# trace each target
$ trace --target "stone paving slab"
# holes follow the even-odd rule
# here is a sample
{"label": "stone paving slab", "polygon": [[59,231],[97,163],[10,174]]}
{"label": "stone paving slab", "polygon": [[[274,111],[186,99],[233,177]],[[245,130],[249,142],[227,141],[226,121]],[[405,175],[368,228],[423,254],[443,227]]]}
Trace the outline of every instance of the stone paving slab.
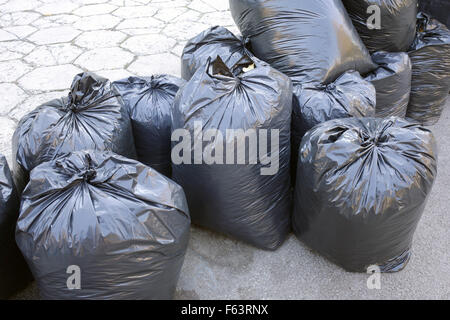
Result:
{"label": "stone paving slab", "polygon": [[[43,102],[66,94],[74,75],[82,71],[93,71],[114,81],[132,75],[149,75],[157,73],[180,75],[180,57],[185,41],[211,26],[220,24],[238,33],[228,9],[228,0],[0,0],[0,114],[0,152],[11,162],[11,137],[19,119]],[[367,275],[348,273],[310,251],[292,236],[275,252],[262,251],[208,231],[193,227],[189,248],[176,295],[177,299],[259,299],[270,298],[274,299],[399,298],[439,298],[450,299],[450,220],[447,215],[450,204],[449,184],[450,160],[450,126],[450,99],[442,119],[433,129],[440,146],[440,161],[438,178],[422,221],[419,226],[415,239],[413,257],[405,270],[396,274],[382,275],[382,290],[371,291],[366,288]],[[33,284],[17,295],[17,299],[39,299],[37,287]]]}

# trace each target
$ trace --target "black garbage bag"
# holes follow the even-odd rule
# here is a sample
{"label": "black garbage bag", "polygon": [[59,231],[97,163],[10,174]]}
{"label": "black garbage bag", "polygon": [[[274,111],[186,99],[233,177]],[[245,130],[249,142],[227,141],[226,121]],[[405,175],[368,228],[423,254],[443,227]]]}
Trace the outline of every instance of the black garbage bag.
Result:
{"label": "black garbage bag", "polygon": [[311,248],[347,270],[355,272],[366,272],[369,266],[377,265],[381,272],[395,272],[405,267],[410,257],[413,235],[420,219],[437,173],[437,149],[432,132],[421,126],[396,117],[388,118],[352,118],[332,120],[315,127],[304,136],[299,153],[297,180],[294,197],[293,228],[298,238]]}
{"label": "black garbage bag", "polygon": [[45,299],[171,299],[174,293],[188,243],[190,222],[186,200],[182,188],[171,180],[143,164],[107,151],[78,151],[37,166],[31,173],[29,183],[23,193],[21,210],[17,225],[16,240],[38,284],[41,297]]}
{"label": "black garbage bag", "polygon": [[411,90],[411,84],[412,68],[410,59],[407,53],[401,52],[390,53],[382,51],[373,54],[371,59],[380,67],[366,75],[365,79],[373,84],[376,90],[376,117],[383,117],[397,116],[403,118],[405,117],[409,101]]}
{"label": "black garbage bag", "polygon": [[439,21],[445,24],[450,29],[450,0],[419,0],[419,11],[426,13],[432,16]]}
{"label": "black garbage bag", "polygon": [[269,63],[276,69],[291,77],[296,82],[318,82],[327,84],[333,81],[345,71],[354,70],[364,74],[375,68],[367,51],[345,10],[341,0],[318,1],[304,0],[230,0],[230,6],[233,18],[244,37],[249,39],[253,53],[259,58]]}
{"label": "black garbage bag", "polygon": [[420,122],[426,125],[431,125],[436,123],[440,117],[447,97],[450,90],[450,31],[443,24],[423,13],[419,13],[418,18],[416,37],[408,53],[410,57],[412,65],[412,71],[411,94],[406,117]]}
{"label": "black garbage bag", "polygon": [[172,148],[173,177],[185,190],[189,205],[193,223],[223,233],[261,248],[272,250],[281,245],[290,229],[290,209],[291,203],[290,190],[290,128],[292,108],[292,84],[288,77],[256,58],[251,58],[252,64],[245,68],[229,69],[219,57],[197,71],[188,83],[180,90],[175,99],[173,118]]}
{"label": "black garbage bag", "polygon": [[184,84],[184,80],[170,75],[159,75],[150,77],[131,77],[112,83],[121,95],[130,116],[138,160],[167,176],[170,177],[171,173],[171,160],[170,156],[171,150],[171,117],[174,97],[178,91],[180,86]]}
{"label": "black garbage bag", "polygon": [[33,279],[27,265],[20,251],[17,247],[14,236],[17,218],[18,219],[20,202],[12,177],[8,164],[4,156],[0,154],[0,299],[6,299],[18,291],[24,288]]}
{"label": "black garbage bag", "polygon": [[[403,52],[407,50],[411,44],[415,36],[417,10],[418,0],[342,0],[343,3],[352,21],[368,50],[372,53],[378,51],[399,52]],[[379,25],[375,25],[378,21]]]}
{"label": "black garbage bag", "polygon": [[298,156],[298,149],[303,137],[308,130],[321,123],[334,119],[353,117],[372,117],[375,115],[376,97],[376,92],[374,86],[362,78],[358,72],[354,71],[348,71],[342,75],[334,82],[327,85],[316,84],[294,85],[294,97],[292,119],[292,154],[291,161],[292,181],[295,182],[296,171]]}
{"label": "black garbage bag", "polygon": [[59,156],[73,151],[89,149],[109,150],[130,158],[136,158],[136,156],[130,118],[121,98],[108,80],[91,73],[79,73],[74,79],[68,97],[53,100],[38,107],[21,119],[13,136],[12,143],[14,163],[13,169],[15,182],[20,193],[28,182],[29,172],[40,163],[51,160]]}
{"label": "black garbage bag", "polygon": [[236,36],[229,30],[221,26],[214,26],[202,32],[188,41],[183,51],[181,59],[181,72],[183,79],[190,80],[191,78],[199,68],[203,68],[209,58],[214,59],[218,56],[220,56],[224,63],[230,68],[235,67],[237,62],[241,61],[244,56],[254,56],[250,51],[250,45],[249,40]]}
{"label": "black garbage bag", "polygon": [[294,89],[293,118],[292,123],[293,135],[293,141],[297,141],[297,147],[292,151],[296,151],[305,133],[316,125],[329,120],[341,118],[356,117],[371,117],[375,115],[376,97],[375,87],[369,82],[365,80],[355,71],[348,71],[342,75],[335,81],[327,85],[315,84],[295,85]]}

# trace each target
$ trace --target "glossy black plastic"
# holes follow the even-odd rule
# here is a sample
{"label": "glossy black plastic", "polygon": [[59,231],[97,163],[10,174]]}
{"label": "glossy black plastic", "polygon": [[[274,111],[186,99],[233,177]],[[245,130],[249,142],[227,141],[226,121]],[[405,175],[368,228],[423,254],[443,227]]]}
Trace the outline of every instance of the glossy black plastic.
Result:
{"label": "glossy black plastic", "polygon": [[[173,164],[173,178],[185,189],[193,223],[212,229],[249,243],[260,248],[274,250],[282,244],[290,229],[290,130],[292,107],[292,84],[288,77],[257,58],[251,58],[252,63],[247,71],[243,71],[239,62],[237,68],[229,69],[219,57],[198,70],[188,83],[180,90],[175,99],[173,118],[173,130],[184,129],[192,140],[192,144],[202,146],[204,151],[214,155],[221,146],[223,150],[222,163],[206,163],[204,159],[196,160],[194,152],[187,156],[189,163],[185,161],[179,164]],[[272,173],[264,173],[264,168],[270,167],[261,162],[260,156],[256,162],[250,162],[250,151],[254,156],[258,146],[250,145],[245,136],[240,138],[226,137],[229,129],[240,130],[244,133],[251,129],[260,137],[265,134],[268,143],[263,145],[261,137],[257,139],[262,146],[267,148],[267,159],[272,157],[272,151],[279,164],[277,170]],[[204,141],[201,134],[196,132],[196,122],[205,134],[211,129],[220,133],[224,140],[211,137],[211,141]],[[243,163],[238,162],[237,155],[243,152],[245,156]],[[233,149],[233,161],[226,161],[231,156],[226,149]],[[278,132],[279,138],[272,144],[272,139]],[[278,145],[279,155],[272,147]],[[242,149],[235,141],[244,143]],[[178,145],[177,140],[173,145]]]}
{"label": "glossy black plastic", "polygon": [[[399,52],[403,52],[407,50],[411,44],[415,36],[417,8],[418,4],[418,0],[343,0],[342,2],[347,10],[352,21],[368,50],[372,53],[378,51]],[[374,25],[372,29],[372,24],[377,22],[378,18],[379,26]],[[379,17],[378,12],[376,8],[379,8]]]}
{"label": "glossy black plastic", "polygon": [[20,193],[27,183],[29,172],[40,163],[51,160],[59,156],[73,151],[86,149],[109,150],[130,158],[136,158],[136,154],[130,119],[129,115],[120,96],[108,80],[91,73],[87,72],[78,74],[74,79],[68,96],[45,103],[21,119],[13,136],[12,142],[14,166],[13,168],[16,185]]}
{"label": "glossy black plastic", "polygon": [[418,16],[416,37],[408,52],[412,65],[412,71],[411,94],[407,112],[407,117],[415,120],[427,125],[435,124],[439,119],[442,113],[450,88],[450,32],[446,26],[424,13],[419,13]]}
{"label": "glossy black plastic", "polygon": [[302,139],[306,132],[315,126],[326,121],[334,119],[353,117],[371,117],[375,116],[376,94],[375,89],[373,85],[365,80],[355,71],[349,71],[340,76],[337,80],[328,85],[313,84],[297,85],[294,86],[294,98],[292,120],[292,180],[295,181],[297,161],[298,157],[298,149]]}
{"label": "glossy black plastic", "polygon": [[377,265],[381,272],[395,272],[405,267],[410,257],[413,235],[422,214],[437,173],[437,147],[432,132],[421,125],[396,117],[384,118],[351,118],[332,120],[319,125],[308,132],[303,139],[299,152],[297,179],[294,197],[293,228],[297,236],[308,246],[349,271],[360,272],[367,272],[370,266]]}
{"label": "glossy black plastic", "polygon": [[16,240],[37,282],[41,298],[48,299],[171,299],[174,293],[188,243],[190,222],[185,196],[181,187],[161,174],[139,162],[105,151],[78,151],[37,166],[32,170],[29,183],[23,193],[20,215],[17,223]]}
{"label": "glossy black plastic", "polygon": [[333,81],[343,73],[349,70],[355,70],[364,74],[375,68],[372,62],[368,51],[362,42],[343,5],[340,0],[230,0],[230,7],[233,18],[244,37],[249,39],[252,51],[257,57],[269,63],[276,69],[291,77],[295,83],[317,82],[327,84]]}
{"label": "glossy black plastic", "polygon": [[32,276],[22,255],[16,244],[14,234],[17,220],[19,213],[19,208],[20,202],[12,177],[8,164],[4,156],[0,154],[0,299],[6,299],[18,291],[22,289],[32,280]]}
{"label": "glossy black plastic", "polygon": [[229,30],[221,26],[214,26],[202,32],[188,41],[183,51],[181,59],[181,72],[183,79],[190,80],[191,78],[199,68],[203,68],[209,58],[214,59],[220,56],[224,63],[230,68],[235,67],[236,63],[242,60],[243,56],[253,56],[249,49],[250,45],[248,39],[236,36]]}
{"label": "glossy black plastic", "polygon": [[371,82],[375,86],[376,92],[376,117],[385,117],[396,116],[404,118],[406,113],[409,102],[411,90],[411,86],[412,68],[410,59],[407,53],[401,52],[396,52],[390,53],[382,51],[373,54],[372,59],[378,66],[378,68],[365,76],[366,80]]}
{"label": "glossy black plastic", "polygon": [[450,29],[450,0],[419,0],[419,11],[427,13],[434,17],[439,21],[445,24]]}
{"label": "glossy black plastic", "polygon": [[138,160],[169,177],[171,176],[171,160],[170,156],[171,150],[171,126],[172,122],[171,117],[174,98],[180,87],[184,84],[183,80],[177,77],[169,75],[158,75],[149,77],[131,77],[112,83],[122,97],[125,105],[130,115],[136,149]]}

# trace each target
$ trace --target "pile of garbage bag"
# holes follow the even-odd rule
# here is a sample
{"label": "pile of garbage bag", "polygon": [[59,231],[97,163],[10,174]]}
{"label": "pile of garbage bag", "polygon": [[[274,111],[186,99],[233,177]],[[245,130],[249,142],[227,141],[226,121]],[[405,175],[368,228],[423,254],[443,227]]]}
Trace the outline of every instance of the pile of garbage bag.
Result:
{"label": "pile of garbage bag", "polygon": [[[450,90],[450,32],[441,19],[445,5],[415,0],[295,0],[229,0],[232,16],[242,35],[236,35],[220,25],[209,28],[187,42],[181,56],[181,78],[165,74],[129,77],[113,83],[88,71],[76,75],[67,96],[44,103],[21,119],[12,138],[13,173],[0,155],[0,298],[7,298],[28,284],[34,276],[43,299],[169,299],[173,297],[188,244],[191,219],[193,223],[265,250],[275,250],[281,246],[291,230],[309,247],[349,271],[366,272],[374,264],[383,272],[394,272],[405,268],[411,255],[412,240],[437,174],[437,148],[432,132],[423,126],[437,123]],[[425,12],[417,12],[418,2]]]}

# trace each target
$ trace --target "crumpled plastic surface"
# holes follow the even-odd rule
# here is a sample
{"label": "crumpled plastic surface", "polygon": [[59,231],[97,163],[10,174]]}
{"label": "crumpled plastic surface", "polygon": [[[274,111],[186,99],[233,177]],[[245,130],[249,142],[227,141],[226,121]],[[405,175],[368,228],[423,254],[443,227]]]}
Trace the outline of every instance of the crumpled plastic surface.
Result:
{"label": "crumpled plastic surface", "polygon": [[394,52],[390,53],[382,51],[373,54],[372,59],[379,67],[372,72],[366,75],[365,79],[370,82],[375,86],[377,96],[376,117],[385,117],[396,116],[404,118],[406,113],[409,102],[411,90],[411,84],[412,68],[410,59],[407,53],[401,52]]}
{"label": "crumpled plastic surface", "polygon": [[[368,50],[372,53],[377,51],[398,52],[403,52],[407,50],[411,44],[415,36],[418,0],[342,0],[343,3],[352,21]],[[368,22],[374,23],[370,18],[374,15],[374,11],[367,12],[370,6],[377,6],[380,10],[380,29],[375,28],[370,30],[368,27]]]}
{"label": "crumpled plastic surface", "polygon": [[40,163],[51,160],[59,156],[73,151],[86,149],[109,150],[130,158],[136,158],[136,156],[130,118],[121,98],[108,80],[91,73],[79,73],[74,79],[68,97],[53,100],[40,106],[20,120],[12,139],[14,180],[20,193],[28,182],[29,172]]}
{"label": "crumpled plastic surface", "polygon": [[313,84],[297,85],[294,86],[294,97],[292,119],[292,155],[291,159],[292,171],[292,180],[295,181],[295,175],[298,157],[298,149],[303,137],[307,131],[319,124],[329,120],[341,118],[356,117],[371,117],[375,115],[376,95],[375,88],[371,83],[366,81],[355,71],[349,71],[340,76],[336,81],[328,85]]}
{"label": "crumpled plastic surface", "polygon": [[203,68],[209,58],[214,59],[220,56],[223,61],[229,68],[233,68],[245,56],[253,56],[249,49],[250,45],[249,40],[235,35],[227,29],[221,26],[213,26],[188,41],[183,51],[181,59],[181,70],[182,78],[189,81],[191,78],[199,68]]}
{"label": "crumpled plastic surface", "polygon": [[341,0],[230,0],[230,6],[233,18],[244,37],[248,38],[251,43],[252,52],[259,58],[269,63],[276,69],[291,77],[295,83],[317,82],[327,84],[333,81],[344,72],[350,70],[355,70],[363,74],[367,73],[376,67],[372,62],[369,54],[346,12]]}
{"label": "crumpled plastic surface", "polygon": [[294,140],[298,141],[297,148],[301,140],[305,133],[316,125],[323,122],[334,119],[352,117],[370,117],[375,115],[376,93],[374,86],[369,82],[363,79],[357,71],[348,71],[339,77],[336,81],[327,85],[316,84],[294,85],[293,123],[293,132]]}
{"label": "crumpled plastic surface", "polygon": [[[223,233],[261,248],[272,250],[280,246],[290,230],[290,210],[291,206],[290,185],[290,130],[292,107],[292,84],[288,77],[256,58],[251,58],[254,68],[244,73],[241,68],[229,69],[219,57],[198,70],[192,78],[178,93],[175,100],[173,119],[173,129],[186,129],[193,142],[201,143],[201,137],[195,129],[195,124],[200,123],[205,134],[210,129],[219,131],[227,142],[221,143],[219,138],[211,139],[203,144],[203,150],[214,154],[223,145],[223,164],[206,164],[204,160],[195,162],[195,152],[187,156],[190,164],[186,162],[179,164],[173,162],[173,177],[185,190],[193,223]],[[263,129],[267,130],[267,153],[269,159],[277,151],[271,149],[275,130],[279,130],[279,168],[274,174],[262,174],[262,168],[270,167],[261,162],[261,156],[256,163],[251,163],[247,153],[255,152],[243,138],[235,139],[227,138],[227,129],[243,130],[254,129],[258,135],[264,136]],[[246,160],[244,164],[238,164],[237,156],[245,148]],[[232,157],[225,149],[232,148],[234,161],[228,163],[225,157]],[[239,148],[236,141],[246,143],[244,148]],[[262,139],[258,139],[259,146],[266,147]],[[175,141],[173,147],[180,143]]]}
{"label": "crumpled plastic surface", "polygon": [[410,257],[413,235],[422,214],[437,173],[437,147],[432,132],[416,123],[412,123],[397,117],[383,118],[352,118],[332,120],[317,126],[306,134],[301,145],[294,198],[293,228],[297,236],[308,246],[347,270],[357,272],[366,272],[370,265],[379,265],[381,272],[395,272],[405,267]]}
{"label": "crumpled plastic surface", "polygon": [[16,223],[19,213],[20,202],[6,158],[0,154],[0,299],[6,299],[13,294],[22,289],[31,281],[32,277],[27,265],[21,253],[16,244],[14,236]]}
{"label": "crumpled plastic surface", "polygon": [[413,119],[427,125],[435,124],[439,120],[447,98],[450,88],[450,31],[442,24],[428,15],[423,13],[419,13],[418,17],[416,38],[410,48],[409,54],[412,64],[412,73],[411,94],[406,117]]}
{"label": "crumpled plastic surface", "polygon": [[159,75],[150,77],[131,77],[112,83],[121,95],[130,116],[138,160],[167,176],[170,177],[171,173],[171,117],[174,98],[180,87],[184,84],[184,80],[174,76],[168,75]]}
{"label": "crumpled plastic surface", "polygon": [[[16,240],[30,267],[39,287],[40,294],[43,299],[171,299],[174,293],[188,243],[190,222],[185,196],[181,187],[156,171],[136,161],[105,151],[78,151],[40,165],[31,172],[30,181],[23,193],[20,216],[17,223]],[[72,272],[66,273],[69,266],[78,266],[80,271],[80,290],[69,290],[67,283],[76,284],[69,277],[77,274]]]}
{"label": "crumpled plastic surface", "polygon": [[446,0],[419,0],[419,11],[424,12],[434,17],[434,18],[447,26],[447,28],[450,28],[450,1]]}

